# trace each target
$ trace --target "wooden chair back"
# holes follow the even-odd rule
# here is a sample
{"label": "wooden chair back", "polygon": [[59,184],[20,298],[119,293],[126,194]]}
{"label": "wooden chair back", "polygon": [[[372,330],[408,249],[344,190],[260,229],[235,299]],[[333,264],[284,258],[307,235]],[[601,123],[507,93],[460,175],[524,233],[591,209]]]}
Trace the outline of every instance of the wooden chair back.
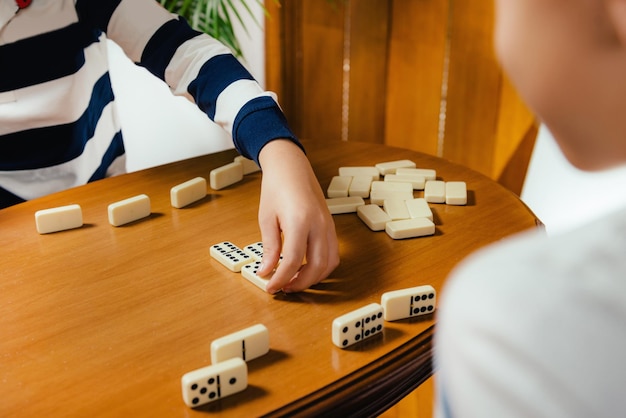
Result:
{"label": "wooden chair back", "polygon": [[493,52],[494,0],[282,0],[265,2],[269,12],[266,24],[266,87],[278,93],[285,114],[298,136],[309,139],[378,142],[428,153],[465,165],[497,180],[516,193],[520,193],[537,130],[535,119],[502,73]]}

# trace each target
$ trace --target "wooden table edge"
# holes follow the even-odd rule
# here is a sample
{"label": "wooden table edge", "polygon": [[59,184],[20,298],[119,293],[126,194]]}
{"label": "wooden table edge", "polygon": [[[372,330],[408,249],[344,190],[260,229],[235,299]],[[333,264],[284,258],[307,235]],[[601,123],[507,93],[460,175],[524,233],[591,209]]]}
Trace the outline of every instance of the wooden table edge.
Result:
{"label": "wooden table edge", "polygon": [[330,415],[346,417],[355,416],[377,416],[395,404],[433,375],[432,345],[435,325],[386,355],[351,374],[311,394],[269,413],[264,417],[281,417],[286,416],[293,417],[326,416]]}
{"label": "wooden table edge", "polygon": [[[303,396],[264,415],[268,417],[280,417],[284,416],[297,417],[320,416],[376,416],[388,409],[414,390],[434,373],[432,348],[436,324],[432,325],[421,333],[378,359],[316,391]],[[193,161],[208,157],[206,155],[169,164],[169,170],[176,168],[182,170]],[[523,205],[532,217],[536,226],[543,227],[542,223],[518,196],[519,203]],[[225,150],[223,155],[230,155],[234,150]]]}

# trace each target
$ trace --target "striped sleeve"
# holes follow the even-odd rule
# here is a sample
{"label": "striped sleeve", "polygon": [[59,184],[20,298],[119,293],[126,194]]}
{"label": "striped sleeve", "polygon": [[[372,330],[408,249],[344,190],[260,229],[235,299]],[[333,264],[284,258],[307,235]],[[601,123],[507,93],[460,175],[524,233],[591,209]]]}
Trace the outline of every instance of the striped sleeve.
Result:
{"label": "striped sleeve", "polygon": [[120,45],[131,59],[167,83],[174,94],[186,97],[193,102],[211,119],[231,134],[235,146],[240,153],[258,162],[258,155],[262,147],[273,139],[287,138],[301,146],[290,128],[273,94],[263,90],[251,75],[223,44],[207,35],[193,30],[184,19],[170,13],[153,0],[102,0],[98,1],[78,0],[77,9],[81,18],[89,20],[107,33],[108,37]]}
{"label": "striped sleeve", "polygon": [[11,65],[0,65],[0,208],[5,206],[83,184],[122,171],[125,153],[108,70],[105,38],[100,31],[79,21],[73,0],[39,0],[18,14],[14,13],[8,22],[0,15],[0,22],[5,21],[0,38],[0,61]]}

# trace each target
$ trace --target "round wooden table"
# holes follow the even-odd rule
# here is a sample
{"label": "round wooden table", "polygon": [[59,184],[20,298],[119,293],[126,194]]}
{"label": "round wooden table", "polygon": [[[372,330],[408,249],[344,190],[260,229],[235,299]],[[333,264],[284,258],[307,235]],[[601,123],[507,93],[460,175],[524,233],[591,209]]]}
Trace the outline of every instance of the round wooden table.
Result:
{"label": "round wooden table", "polygon": [[[429,284],[439,290],[451,269],[470,252],[504,237],[539,224],[531,211],[515,195],[488,178],[461,166],[417,152],[362,142],[305,142],[308,155],[324,191],[340,166],[371,166],[381,162],[403,159],[414,160],[418,167],[436,169],[438,179],[466,181],[469,201],[465,207],[431,203],[437,232],[432,236],[394,241],[384,232],[373,232],[353,213],[334,216],[343,261],[327,280],[304,293],[270,296],[209,257],[209,246],[227,240],[241,246],[261,240],[257,217],[261,173],[247,175],[243,181],[220,191],[210,190],[206,199],[179,210],[170,206],[170,188],[197,176],[208,178],[210,170],[232,161],[237,152],[230,150],[104,180],[0,210],[0,230],[4,241],[0,265],[0,416],[118,416],[183,417],[208,415],[255,416],[307,416],[333,412],[343,416],[380,414],[432,375],[431,344],[436,314],[385,323],[384,333],[344,350],[331,343],[331,324],[335,317],[380,299],[386,291]],[[180,378],[184,373],[210,364],[210,343],[215,339],[260,322],[270,331],[270,353],[249,362],[249,387],[244,391],[193,410],[182,402]],[[84,227],[40,236],[35,229],[34,213],[38,210],[77,203],[83,208]],[[107,205],[143,193],[151,197],[152,213],[148,218],[120,227],[110,226],[107,216]]]}

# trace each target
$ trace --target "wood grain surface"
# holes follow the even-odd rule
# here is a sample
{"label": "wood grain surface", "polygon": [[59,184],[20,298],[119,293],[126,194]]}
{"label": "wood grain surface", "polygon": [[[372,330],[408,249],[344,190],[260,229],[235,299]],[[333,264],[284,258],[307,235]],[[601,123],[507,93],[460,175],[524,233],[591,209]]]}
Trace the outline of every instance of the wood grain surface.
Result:
{"label": "wood grain surface", "polygon": [[[0,274],[0,416],[17,417],[147,416],[151,417],[319,415],[331,411],[346,415],[379,413],[404,396],[432,374],[430,346],[435,315],[386,323],[384,333],[344,350],[331,343],[332,319],[371,302],[379,302],[383,292],[429,283],[439,291],[449,271],[468,253],[513,233],[537,226],[537,219],[515,195],[483,175],[447,161],[413,151],[369,143],[331,141],[304,143],[323,190],[341,165],[368,165],[400,159],[413,159],[419,167],[436,169],[439,179],[467,181],[469,201],[467,206],[432,205],[436,226],[435,236],[395,241],[383,232],[371,232],[355,214],[334,215],[343,262],[325,281],[304,293],[268,295],[209,257],[209,246],[227,240],[241,246],[261,240],[257,219],[261,173],[250,174],[233,186],[209,193],[205,199],[181,210],[170,207],[169,188],[231,162],[237,153],[231,150],[108,179],[0,210],[0,233],[3,239]],[[184,373],[210,364],[211,340],[258,323],[266,325],[270,333],[270,353],[249,362],[249,386],[245,391],[193,410],[183,405],[180,379]],[[82,207],[85,225],[78,229],[39,236],[33,215],[37,210],[77,203]],[[120,227],[112,227],[107,220],[107,205],[143,193],[151,197],[151,217]]]}

